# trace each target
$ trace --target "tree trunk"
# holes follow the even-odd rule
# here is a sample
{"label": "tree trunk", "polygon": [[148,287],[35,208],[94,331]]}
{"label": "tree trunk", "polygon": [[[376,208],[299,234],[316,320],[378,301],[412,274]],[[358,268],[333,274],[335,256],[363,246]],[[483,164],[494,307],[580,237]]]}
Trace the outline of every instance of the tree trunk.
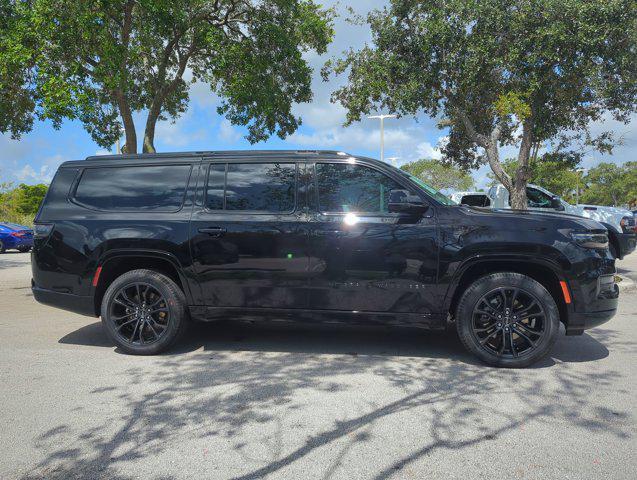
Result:
{"label": "tree trunk", "polygon": [[154,140],[155,130],[161,107],[161,102],[154,101],[148,114],[146,123],[145,128],[143,144],[143,153],[155,153]]}
{"label": "tree trunk", "polygon": [[124,126],[126,141],[121,153],[137,153],[137,140],[135,126],[133,121],[132,112],[127,100],[121,91],[114,92],[115,93],[119,110]]}
{"label": "tree trunk", "polygon": [[518,167],[510,189],[508,186],[510,197],[510,204],[513,209],[524,210],[528,208],[526,189],[530,174],[529,164],[531,155],[531,150],[533,145],[532,138],[532,123],[528,121],[523,122],[522,139],[518,156]]}

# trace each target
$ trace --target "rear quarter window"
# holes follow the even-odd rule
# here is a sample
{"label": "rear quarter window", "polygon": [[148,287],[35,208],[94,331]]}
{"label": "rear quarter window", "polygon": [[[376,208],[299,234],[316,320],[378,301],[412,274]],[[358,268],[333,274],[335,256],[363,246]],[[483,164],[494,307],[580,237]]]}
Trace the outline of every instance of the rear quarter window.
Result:
{"label": "rear quarter window", "polygon": [[77,185],[73,199],[77,203],[89,208],[108,211],[176,211],[181,208],[191,170],[191,165],[156,165],[150,166],[96,167],[84,169]]}

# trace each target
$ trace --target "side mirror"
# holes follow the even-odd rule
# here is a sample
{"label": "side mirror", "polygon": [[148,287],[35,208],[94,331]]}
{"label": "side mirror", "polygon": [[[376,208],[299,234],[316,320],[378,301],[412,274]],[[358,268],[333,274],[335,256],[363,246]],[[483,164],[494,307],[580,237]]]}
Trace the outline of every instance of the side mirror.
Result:
{"label": "side mirror", "polygon": [[388,207],[389,213],[401,213],[415,215],[422,215],[430,208],[419,196],[411,194],[408,190],[396,190],[390,190]]}
{"label": "side mirror", "polygon": [[557,211],[564,211],[565,209],[564,205],[562,204],[561,200],[558,196],[554,196],[551,200],[551,208]]}

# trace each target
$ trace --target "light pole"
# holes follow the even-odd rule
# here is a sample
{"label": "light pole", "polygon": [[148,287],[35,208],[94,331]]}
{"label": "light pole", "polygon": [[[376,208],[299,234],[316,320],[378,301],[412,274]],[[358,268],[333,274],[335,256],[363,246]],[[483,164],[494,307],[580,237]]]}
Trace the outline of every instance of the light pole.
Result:
{"label": "light pole", "polygon": [[381,146],[381,161],[384,161],[384,119],[387,118],[396,118],[396,115],[392,114],[383,114],[379,115],[376,115],[367,117],[370,119],[380,119],[380,126]]}
{"label": "light pole", "polygon": [[576,205],[580,204],[579,203],[579,188],[580,178],[580,174],[585,172],[585,169],[581,168],[575,170],[577,175],[576,174],[577,179],[576,198]]}

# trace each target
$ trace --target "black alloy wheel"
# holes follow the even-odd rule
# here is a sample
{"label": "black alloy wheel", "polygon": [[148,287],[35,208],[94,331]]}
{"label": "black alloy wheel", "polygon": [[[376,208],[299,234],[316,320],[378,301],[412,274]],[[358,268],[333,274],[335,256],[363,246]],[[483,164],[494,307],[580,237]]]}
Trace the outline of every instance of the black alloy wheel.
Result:
{"label": "black alloy wheel", "polygon": [[148,283],[136,282],[124,286],[119,289],[110,305],[109,320],[114,323],[114,328],[121,340],[132,345],[148,345],[158,341],[167,331],[170,320],[170,314],[166,300],[158,290]]}
{"label": "black alloy wheel", "polygon": [[529,366],[547,355],[556,341],[559,330],[560,317],[558,307],[552,295],[541,283],[523,274],[510,272],[499,272],[486,275],[476,280],[467,287],[459,301],[455,313],[456,326],[459,338],[467,349],[486,363],[496,366],[517,368]]}
{"label": "black alloy wheel", "polygon": [[520,288],[499,287],[482,296],[476,304],[473,311],[472,330],[481,347],[491,354],[507,358],[513,358],[529,354],[540,344],[542,337],[545,333],[546,314],[538,299],[531,293]]}
{"label": "black alloy wheel", "polygon": [[131,354],[150,355],[159,353],[169,348],[184,332],[188,323],[188,310],[184,293],[172,279],[162,273],[145,269],[140,269],[127,272],[116,278],[107,289],[102,300],[101,315],[104,328],[113,341],[124,351]]}

